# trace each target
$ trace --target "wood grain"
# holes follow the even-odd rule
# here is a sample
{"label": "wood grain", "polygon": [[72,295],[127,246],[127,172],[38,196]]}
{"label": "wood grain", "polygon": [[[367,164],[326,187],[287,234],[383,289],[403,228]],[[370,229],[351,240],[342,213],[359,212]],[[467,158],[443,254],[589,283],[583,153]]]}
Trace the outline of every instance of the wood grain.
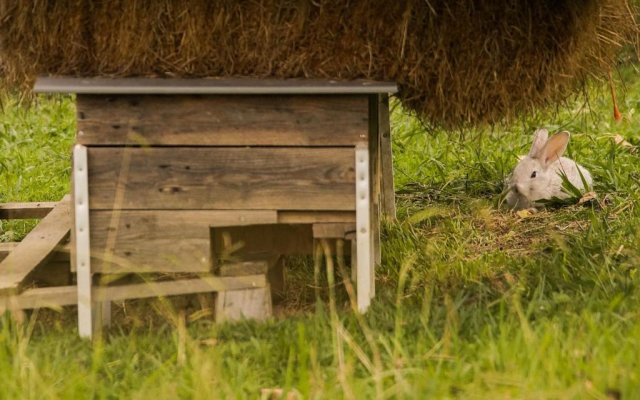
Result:
{"label": "wood grain", "polygon": [[257,224],[269,224],[278,222],[276,211],[255,211],[249,210],[233,211],[205,210],[201,211],[179,210],[148,210],[144,211],[124,210],[119,212],[105,211],[90,211],[91,226],[90,235],[92,262],[92,272],[108,273],[145,272],[209,272],[212,265],[210,257],[211,246],[210,237],[210,227],[219,226]]}
{"label": "wood grain", "polygon": [[[265,209],[351,210],[355,209],[354,178],[354,150],[350,148],[185,148],[89,148],[89,200],[91,209]],[[120,171],[124,161],[125,167],[126,171]],[[122,200],[115,204],[116,197]]]}
{"label": "wood grain", "polygon": [[[195,293],[202,293],[227,290],[237,290],[245,288],[264,288],[267,284],[264,274],[235,277],[217,277],[209,276],[200,278],[171,281],[153,282],[110,287],[94,287],[96,298],[102,301],[113,301],[131,299],[167,296]],[[16,310],[49,307],[57,307],[77,304],[77,286],[66,286],[29,289],[18,295],[0,297],[0,315],[6,310]]]}
{"label": "wood grain", "polygon": [[356,228],[355,223],[317,223],[312,225],[313,233],[313,237],[316,239],[343,239],[350,233],[356,233]]}
{"label": "wood grain", "polygon": [[380,166],[379,168],[381,184],[381,208],[385,217],[395,220],[396,216],[393,167],[393,160],[391,140],[391,132],[389,114],[389,98],[387,94],[378,96],[379,101],[378,106],[378,124],[379,160]]}
{"label": "wood grain", "polygon": [[70,201],[69,196],[65,196],[53,209],[9,254],[5,259],[0,262],[0,294],[7,294],[16,293],[29,274],[38,266],[49,260],[57,246],[67,237],[71,226],[70,217]]}
{"label": "wood grain", "polygon": [[311,211],[285,210],[283,211],[278,211],[278,222],[286,224],[299,224],[320,223],[343,222],[355,222],[355,212],[351,211]]}
{"label": "wood grain", "polygon": [[361,95],[286,96],[281,95],[243,96],[236,95],[224,96],[125,96],[78,95],[77,100],[78,143],[89,145],[211,145],[234,146],[248,145],[321,146],[334,145],[341,146],[352,145],[359,140],[366,140],[368,131],[367,96]]}
{"label": "wood grain", "polygon": [[42,218],[46,216],[58,202],[30,202],[28,203],[8,203],[0,204],[0,219],[19,219]]}

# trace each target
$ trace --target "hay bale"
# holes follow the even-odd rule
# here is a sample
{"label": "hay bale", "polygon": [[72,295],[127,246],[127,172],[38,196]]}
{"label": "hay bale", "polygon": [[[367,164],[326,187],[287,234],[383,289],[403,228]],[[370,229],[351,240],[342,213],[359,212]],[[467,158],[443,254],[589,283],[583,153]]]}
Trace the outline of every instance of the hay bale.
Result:
{"label": "hay bale", "polygon": [[400,85],[400,98],[407,107],[435,124],[448,127],[493,122],[505,117],[512,117],[561,100],[590,76],[605,73],[623,46],[631,40],[636,30],[631,0],[509,0],[487,1],[449,0],[407,0],[403,1],[365,0],[347,2],[343,0],[262,0],[249,2],[232,0],[165,0],[145,1],[111,0],[30,1],[12,0],[0,4],[0,55],[3,83],[7,88],[27,90],[36,75],[117,76],[245,77],[313,78],[394,80]]}

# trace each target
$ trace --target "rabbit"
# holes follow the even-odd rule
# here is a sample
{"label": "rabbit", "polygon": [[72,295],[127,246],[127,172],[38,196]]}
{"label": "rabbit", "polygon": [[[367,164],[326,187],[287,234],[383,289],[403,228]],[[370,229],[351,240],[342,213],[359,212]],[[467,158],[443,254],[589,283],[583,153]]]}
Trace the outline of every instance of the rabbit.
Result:
{"label": "rabbit", "polygon": [[[592,176],[586,169],[570,159],[562,156],[566,149],[570,138],[569,132],[565,131],[556,134],[549,138],[547,129],[537,129],[534,134],[532,147],[528,155],[519,157],[520,161],[516,166],[508,179],[507,188],[506,202],[509,207],[516,210],[540,207],[539,200],[555,197],[562,199],[569,197],[562,189],[562,182],[561,173],[564,172],[570,182],[577,188],[584,191],[592,186]],[[589,187],[585,188],[580,173]]]}

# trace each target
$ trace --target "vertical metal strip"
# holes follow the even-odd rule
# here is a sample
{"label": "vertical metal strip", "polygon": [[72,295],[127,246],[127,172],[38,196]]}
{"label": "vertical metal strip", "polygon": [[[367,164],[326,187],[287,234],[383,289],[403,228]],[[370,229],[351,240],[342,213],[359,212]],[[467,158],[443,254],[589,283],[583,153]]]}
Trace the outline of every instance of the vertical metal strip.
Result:
{"label": "vertical metal strip", "polygon": [[78,300],[78,324],[80,337],[91,339],[93,331],[92,306],[92,298],[91,294],[92,282],[90,263],[89,218],[88,177],[87,147],[76,143],[73,150],[73,194],[75,218],[75,223],[74,230],[75,236]]}
{"label": "vertical metal strip", "polygon": [[357,298],[358,308],[360,312],[365,312],[368,308],[370,304],[372,270],[371,247],[370,206],[370,187],[369,164],[369,151],[367,143],[363,144],[358,144],[355,149],[355,161],[356,181],[355,185],[356,193],[356,227],[357,231],[356,235],[357,255]]}

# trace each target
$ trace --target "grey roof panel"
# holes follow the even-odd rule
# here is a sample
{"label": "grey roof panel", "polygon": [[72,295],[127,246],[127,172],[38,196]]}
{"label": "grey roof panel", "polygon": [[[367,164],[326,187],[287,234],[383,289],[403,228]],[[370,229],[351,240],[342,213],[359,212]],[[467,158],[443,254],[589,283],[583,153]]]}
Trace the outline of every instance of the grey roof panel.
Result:
{"label": "grey roof panel", "polygon": [[344,81],[332,80],[288,79],[264,79],[242,78],[225,79],[211,78],[198,79],[172,78],[88,78],[66,77],[39,77],[35,83],[34,92],[39,93],[115,94],[268,94],[361,94],[394,93],[398,90],[395,82],[386,82],[363,80]]}

